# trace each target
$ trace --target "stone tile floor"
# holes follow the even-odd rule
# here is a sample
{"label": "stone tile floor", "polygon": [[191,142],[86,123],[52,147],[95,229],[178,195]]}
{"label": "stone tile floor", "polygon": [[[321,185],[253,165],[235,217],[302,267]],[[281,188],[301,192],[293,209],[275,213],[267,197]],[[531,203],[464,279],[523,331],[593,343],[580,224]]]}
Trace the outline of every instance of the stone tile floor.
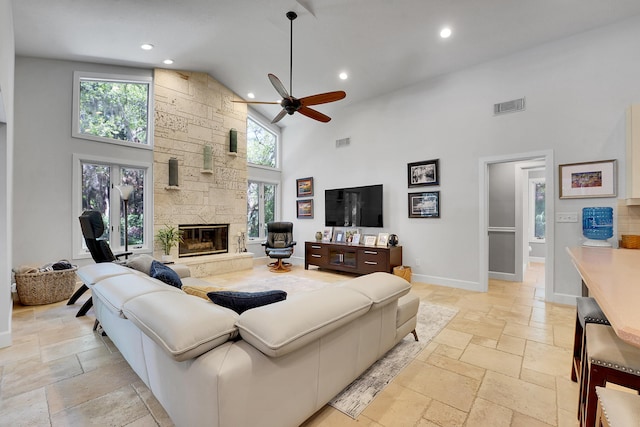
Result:
{"label": "stone tile floor", "polygon": [[[304,423],[305,427],[328,426],[417,426],[421,427],[442,426],[514,426],[576,426],[577,385],[570,380],[571,353],[575,315],[575,307],[544,302],[544,265],[532,265],[522,283],[491,281],[488,293],[480,293],[413,282],[413,288],[424,301],[458,307],[459,313],[410,365],[405,368],[355,421],[327,405]],[[93,332],[93,309],[86,316],[76,319],[75,314],[89,293],[75,305],[66,307],[65,302],[44,306],[27,307],[13,304],[13,346],[0,350],[0,426],[172,426],[172,422],[153,396],[128,365],[108,338]],[[264,266],[258,265],[251,270],[225,274],[207,279],[217,285],[226,286],[274,276]],[[295,266],[289,274],[330,282],[346,280],[343,275]]]}

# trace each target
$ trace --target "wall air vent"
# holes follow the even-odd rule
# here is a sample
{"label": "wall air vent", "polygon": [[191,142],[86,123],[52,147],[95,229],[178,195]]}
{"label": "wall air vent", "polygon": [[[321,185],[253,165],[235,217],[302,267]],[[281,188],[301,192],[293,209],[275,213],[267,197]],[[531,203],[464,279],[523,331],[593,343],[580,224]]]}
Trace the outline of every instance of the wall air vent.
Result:
{"label": "wall air vent", "polygon": [[336,140],[336,148],[340,148],[345,147],[350,145],[350,138],[348,137],[346,138],[344,138]]}
{"label": "wall air vent", "polygon": [[494,115],[499,115],[512,112],[523,111],[525,108],[525,98],[517,99],[496,104],[494,104]]}

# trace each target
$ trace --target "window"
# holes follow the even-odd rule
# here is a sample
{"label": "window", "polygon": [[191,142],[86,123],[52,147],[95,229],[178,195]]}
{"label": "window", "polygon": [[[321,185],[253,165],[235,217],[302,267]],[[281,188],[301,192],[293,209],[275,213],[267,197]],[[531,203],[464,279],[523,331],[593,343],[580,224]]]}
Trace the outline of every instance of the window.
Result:
{"label": "window", "polygon": [[545,192],[546,184],[544,178],[529,179],[529,239],[531,242],[544,243],[545,239],[546,218],[545,217]]}
{"label": "window", "polygon": [[274,168],[277,168],[278,140],[276,134],[251,118],[247,118],[247,161],[249,164]]}
{"label": "window", "polygon": [[258,114],[247,118],[247,152],[248,174],[247,201],[247,235],[250,240],[266,239],[266,223],[280,220],[280,194],[281,172],[278,168],[279,164],[279,149],[280,133],[278,127],[270,124],[266,120],[258,118]]}
{"label": "window", "polygon": [[276,220],[276,196],[277,184],[253,181],[249,181],[247,192],[247,213],[248,217],[247,234],[249,239],[261,239],[266,238],[266,224]]}
{"label": "window", "polygon": [[[102,213],[105,229],[104,239],[107,239],[113,252],[124,251],[127,235],[129,250],[134,252],[152,248],[152,238],[151,233],[153,225],[149,223],[151,215],[145,215],[145,212],[151,212],[151,197],[152,185],[147,189],[146,182],[152,183],[151,170],[151,165],[142,163],[138,164],[114,159],[92,158],[87,156],[81,157],[74,154],[74,181],[73,190],[75,197],[74,210],[76,219],[84,210],[96,210]],[[77,219],[74,223],[74,253],[81,258],[89,256]],[[128,234],[124,227],[124,205],[115,186],[122,184],[131,185],[134,189],[128,201],[127,212]]]}
{"label": "window", "polygon": [[73,123],[72,136],[80,138],[144,148],[151,148],[153,136],[152,97],[152,88],[151,79],[80,72],[75,72],[74,77]]}

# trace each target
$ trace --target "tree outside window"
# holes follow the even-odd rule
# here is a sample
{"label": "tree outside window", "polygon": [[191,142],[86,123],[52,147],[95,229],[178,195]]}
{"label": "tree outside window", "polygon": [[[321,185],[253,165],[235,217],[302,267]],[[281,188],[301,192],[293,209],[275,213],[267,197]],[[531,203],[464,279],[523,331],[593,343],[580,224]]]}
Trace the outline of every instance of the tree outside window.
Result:
{"label": "tree outside window", "polygon": [[277,138],[275,134],[252,119],[248,117],[247,122],[247,162],[251,164],[275,168],[277,165]]}
{"label": "tree outside window", "polygon": [[[131,185],[134,189],[129,199],[128,206],[128,245],[136,247],[144,246],[144,198],[146,169],[90,162],[81,162],[82,168],[82,184],[81,188],[82,210],[95,210],[101,213],[105,227],[105,233],[103,237],[109,241],[112,247],[124,247],[127,234],[124,228],[124,219],[123,204],[120,199],[118,192],[116,191],[117,200],[118,206],[112,206],[111,201],[113,186],[121,184]],[[112,241],[112,225],[120,223],[119,232],[119,238],[114,236],[117,241]]]}
{"label": "tree outside window", "polygon": [[151,112],[152,87],[150,78],[142,78],[81,72],[74,72],[74,108],[72,133],[74,137],[137,147],[151,148],[153,136],[153,125]]}

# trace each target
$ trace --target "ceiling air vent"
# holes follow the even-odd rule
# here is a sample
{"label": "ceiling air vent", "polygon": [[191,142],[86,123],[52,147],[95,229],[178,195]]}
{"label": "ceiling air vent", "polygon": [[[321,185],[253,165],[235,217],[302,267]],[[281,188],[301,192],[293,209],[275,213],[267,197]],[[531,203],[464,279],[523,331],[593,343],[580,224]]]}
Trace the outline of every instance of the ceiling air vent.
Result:
{"label": "ceiling air vent", "polygon": [[336,148],[338,148],[345,147],[350,145],[350,139],[348,136],[347,138],[339,139],[336,140]]}
{"label": "ceiling air vent", "polygon": [[517,99],[496,104],[494,104],[494,115],[498,115],[512,112],[523,111],[525,108],[525,98]]}

